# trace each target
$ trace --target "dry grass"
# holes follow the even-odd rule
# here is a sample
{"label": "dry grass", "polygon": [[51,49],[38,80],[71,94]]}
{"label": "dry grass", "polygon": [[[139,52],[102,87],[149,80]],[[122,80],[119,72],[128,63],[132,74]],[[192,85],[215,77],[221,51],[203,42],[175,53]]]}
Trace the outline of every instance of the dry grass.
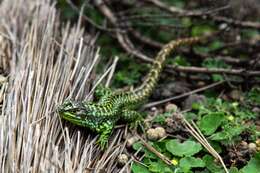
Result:
{"label": "dry grass", "polygon": [[[96,135],[90,135],[86,129],[82,129],[76,128],[67,124],[70,128],[65,128],[55,110],[57,106],[67,97],[81,100],[86,98],[91,99],[88,95],[98,81],[97,79],[109,78],[109,72],[114,70],[110,67],[104,75],[99,78],[95,73],[99,56],[98,51],[94,49],[93,45],[94,39],[87,35],[79,25],[75,26],[60,23],[55,6],[50,4],[50,0],[5,0],[0,3],[0,68],[8,74],[8,81],[0,83],[2,103],[2,113],[0,117],[0,172],[95,172],[116,172],[120,171],[115,164],[115,160],[124,148],[115,143],[124,136],[121,130],[115,130],[110,146],[107,151],[103,152],[99,150],[95,144],[96,140]],[[129,172],[129,170],[120,170],[125,171]]]}

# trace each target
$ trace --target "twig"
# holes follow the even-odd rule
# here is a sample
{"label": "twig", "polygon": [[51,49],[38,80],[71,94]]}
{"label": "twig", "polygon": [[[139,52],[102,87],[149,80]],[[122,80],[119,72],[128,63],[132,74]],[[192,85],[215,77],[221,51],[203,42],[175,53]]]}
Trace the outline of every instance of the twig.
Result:
{"label": "twig", "polygon": [[[121,45],[128,53],[133,55],[137,57],[146,62],[152,63],[153,61],[152,59],[141,52],[135,48],[133,44],[126,33],[127,32],[122,32],[122,31],[117,24],[118,19],[116,17],[110,9],[102,0],[96,0],[95,3],[98,8],[105,16],[117,29],[116,33],[117,39]],[[251,76],[258,76],[260,75],[260,71],[248,71],[244,69],[221,69],[223,68],[210,69],[202,67],[194,67],[174,66],[166,65],[166,67],[180,72],[194,72],[198,73],[217,74],[224,74],[222,73],[234,75]],[[194,14],[190,13],[190,15],[197,15],[202,13],[200,12],[196,13],[194,12]],[[150,0],[148,1],[158,2],[160,2],[156,0]],[[179,10],[175,9],[174,10],[178,12],[178,11]]]}
{"label": "twig", "polygon": [[116,56],[111,66],[112,67],[108,76],[108,78],[105,85],[107,88],[109,86],[114,73],[117,63],[119,59],[118,56]]}
{"label": "twig", "polygon": [[153,147],[146,142],[143,138],[138,135],[137,135],[138,137],[141,141],[144,146],[158,157],[165,163],[170,166],[172,165],[171,161],[165,156],[159,152]]}
{"label": "twig", "polygon": [[222,7],[211,10],[203,11],[199,10],[195,10],[191,11],[192,10],[186,10],[174,7],[175,6],[169,6],[169,5],[162,2],[158,0],[145,0],[152,3],[159,8],[163,10],[167,11],[176,15],[180,17],[202,17],[206,15],[208,15],[219,12],[220,11],[226,10],[227,9],[231,7],[229,5],[223,6]]}
{"label": "twig", "polygon": [[226,82],[227,81],[219,81],[201,88],[199,88],[189,92],[176,96],[164,99],[164,100],[157,101],[149,103],[143,106],[142,108],[147,108],[155,106],[171,101],[185,97],[199,92],[209,89],[222,84]]}
{"label": "twig", "polygon": [[192,72],[199,73],[216,74],[227,74],[231,75],[246,76],[258,76],[260,75],[260,71],[252,71],[244,69],[230,69],[216,68],[212,68],[198,67],[191,66],[187,67],[183,66],[171,66],[167,65],[166,67],[171,68],[177,71],[182,72]]}
{"label": "twig", "polygon": [[[177,111],[176,115],[172,115],[182,119],[183,120],[182,122],[187,130],[188,130],[190,134],[202,144],[215,158],[219,160],[223,167],[226,173],[229,173],[228,169],[226,168],[225,164],[222,159],[221,157],[216,151],[209,143],[202,133],[201,133],[199,129],[193,121],[192,124],[192,125],[186,120],[182,113],[178,112]],[[195,129],[193,127],[194,125]]]}
{"label": "twig", "polygon": [[221,16],[208,16],[212,19],[217,22],[226,23],[239,27],[252,28],[256,29],[260,29],[260,23],[257,22],[245,21],[236,20],[234,19]]}
{"label": "twig", "polygon": [[94,27],[102,31],[115,32],[115,29],[111,28],[104,27],[100,25],[99,25],[96,23],[91,19],[87,16],[82,13],[81,15],[80,13],[80,9],[70,0],[66,0],[66,2],[70,5],[72,9],[80,15],[82,16],[82,18]]}
{"label": "twig", "polygon": [[153,40],[150,38],[145,36],[133,28],[130,28],[129,30],[132,35],[140,41],[153,47],[161,49],[163,46],[163,44],[154,40]]}
{"label": "twig", "polygon": [[157,7],[166,11],[173,14],[174,16],[187,17],[199,17],[205,20],[206,19],[211,19],[216,22],[226,23],[234,26],[241,27],[252,28],[256,29],[260,29],[260,23],[256,22],[246,21],[242,21],[229,18],[221,16],[212,15],[212,14],[225,9],[229,8],[229,6],[226,6],[218,8],[218,9],[205,12],[199,11],[190,11],[182,9],[177,8],[164,3],[158,0],[145,0],[152,3]]}

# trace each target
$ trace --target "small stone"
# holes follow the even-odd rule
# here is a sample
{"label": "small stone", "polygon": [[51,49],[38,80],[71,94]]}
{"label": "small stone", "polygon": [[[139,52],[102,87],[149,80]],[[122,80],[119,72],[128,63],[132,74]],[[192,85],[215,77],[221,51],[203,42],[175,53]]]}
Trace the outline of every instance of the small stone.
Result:
{"label": "small stone", "polygon": [[155,129],[158,135],[158,138],[162,138],[166,136],[166,132],[164,128],[162,127],[156,127]]}
{"label": "small stone", "polygon": [[260,113],[260,108],[256,107],[255,107],[251,110],[256,113]]}
{"label": "small stone", "polygon": [[250,153],[255,153],[257,149],[257,145],[254,143],[249,143],[248,148]]}
{"label": "small stone", "polygon": [[221,97],[221,99],[222,99],[226,101],[228,101],[229,100],[227,95],[225,94],[224,93]]}
{"label": "small stone", "polygon": [[206,85],[207,84],[203,81],[200,81],[196,84],[200,87],[202,87]]}
{"label": "small stone", "polygon": [[238,90],[232,90],[230,93],[230,97],[235,100],[240,100],[241,94],[242,93]]}
{"label": "small stone", "polygon": [[202,103],[202,104],[206,102],[206,97],[203,95],[194,94],[192,95],[191,95],[186,99],[185,100],[183,103],[183,108],[184,110],[189,109],[193,108],[192,107],[192,104],[195,103]]}
{"label": "small stone", "polygon": [[246,141],[242,141],[241,144],[241,148],[243,149],[247,149],[248,147],[248,143]]}
{"label": "small stone", "polygon": [[173,112],[177,111],[178,107],[174,104],[172,103],[170,103],[166,105],[165,110],[167,112]]}
{"label": "small stone", "polygon": [[226,29],[228,27],[227,23],[223,23],[219,25],[219,29],[222,30]]}
{"label": "small stone", "polygon": [[129,148],[135,143],[139,140],[137,136],[134,136],[130,137],[127,141],[126,146]]}
{"label": "small stone", "polygon": [[127,155],[125,154],[120,154],[118,157],[118,161],[119,165],[124,166],[128,161],[129,160]]}
{"label": "small stone", "polygon": [[256,144],[260,146],[260,139],[257,139],[256,142]]}
{"label": "small stone", "polygon": [[148,129],[146,133],[147,133],[147,138],[150,140],[157,140],[159,136],[158,135],[157,131],[155,129],[151,128],[149,129]]}
{"label": "small stone", "polygon": [[172,126],[173,124],[173,119],[171,118],[167,118],[166,117],[165,122],[167,126]]}
{"label": "small stone", "polygon": [[151,111],[155,112],[153,111],[157,111],[157,108],[156,107],[152,107],[151,110]]}
{"label": "small stone", "polygon": [[236,36],[236,41],[241,41],[241,36],[239,35]]}
{"label": "small stone", "polygon": [[0,84],[2,84],[6,82],[7,82],[7,78],[1,75],[0,76]]}

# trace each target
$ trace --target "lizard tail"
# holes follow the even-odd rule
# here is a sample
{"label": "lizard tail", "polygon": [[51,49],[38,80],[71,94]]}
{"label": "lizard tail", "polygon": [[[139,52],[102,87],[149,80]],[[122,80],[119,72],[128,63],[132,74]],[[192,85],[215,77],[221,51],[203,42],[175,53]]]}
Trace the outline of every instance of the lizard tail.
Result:
{"label": "lizard tail", "polygon": [[164,63],[166,59],[172,51],[177,50],[175,49],[183,45],[191,45],[195,43],[201,42],[201,41],[206,39],[209,36],[203,36],[201,37],[196,37],[186,38],[175,40],[170,42],[164,46],[163,47],[157,55],[149,72],[146,79],[145,80],[134,92],[135,93],[130,94],[131,101],[132,100],[138,102],[150,96],[157,83],[159,79],[159,77],[164,65]]}

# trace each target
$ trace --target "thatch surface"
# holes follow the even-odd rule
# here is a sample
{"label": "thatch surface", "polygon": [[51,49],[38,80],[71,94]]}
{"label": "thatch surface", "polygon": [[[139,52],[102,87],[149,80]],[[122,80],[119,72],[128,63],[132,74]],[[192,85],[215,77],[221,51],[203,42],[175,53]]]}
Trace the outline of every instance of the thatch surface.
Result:
{"label": "thatch surface", "polygon": [[[93,85],[98,78],[94,80],[96,65],[99,59],[99,55],[93,46],[94,39],[87,35],[79,25],[75,26],[60,23],[55,6],[51,4],[50,0],[5,0],[0,3],[0,67],[3,71],[7,72],[8,78],[7,82],[0,84],[1,89],[5,89],[3,93],[0,95],[3,99],[2,103],[2,114],[0,118],[0,172],[115,172],[119,171],[115,165],[115,159],[122,149],[114,144],[105,152],[100,151],[95,144],[96,139],[95,134],[91,136],[86,129],[82,129],[76,128],[67,124],[69,128],[65,128],[55,110],[57,106],[67,97],[81,100],[86,99]],[[113,139],[122,138],[122,133],[118,131]]]}

